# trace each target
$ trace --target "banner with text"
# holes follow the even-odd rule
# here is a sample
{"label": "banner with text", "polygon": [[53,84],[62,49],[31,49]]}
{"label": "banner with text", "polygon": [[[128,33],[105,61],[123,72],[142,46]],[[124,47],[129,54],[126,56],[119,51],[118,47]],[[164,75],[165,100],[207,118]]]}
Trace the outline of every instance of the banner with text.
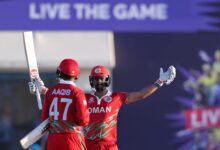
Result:
{"label": "banner with text", "polygon": [[217,0],[204,1],[206,0],[197,0],[193,1],[189,0],[183,0],[179,1],[173,0],[168,1],[162,0],[122,0],[118,1],[108,0],[110,1],[98,0],[91,1],[85,0],[75,0],[71,1],[59,0],[54,1],[48,0],[41,1],[41,0],[36,1],[23,0],[19,1],[13,0],[0,1],[0,18],[1,22],[0,26],[0,30],[20,30],[24,29],[39,30],[102,30],[125,31],[168,32],[183,32],[208,31],[220,31],[220,23],[218,14],[220,11],[220,2]]}
{"label": "banner with text", "polygon": [[205,108],[193,109],[185,111],[186,124],[186,128],[189,129],[202,129],[206,128],[219,127],[220,125],[220,107],[207,107],[209,108]]}

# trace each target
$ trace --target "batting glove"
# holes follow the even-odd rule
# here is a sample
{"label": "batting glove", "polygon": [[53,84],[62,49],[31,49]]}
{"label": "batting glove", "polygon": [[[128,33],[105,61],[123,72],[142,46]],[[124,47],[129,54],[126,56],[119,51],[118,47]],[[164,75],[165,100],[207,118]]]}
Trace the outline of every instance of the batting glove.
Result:
{"label": "batting glove", "polygon": [[162,68],[160,68],[160,74],[159,78],[155,83],[155,84],[157,87],[161,87],[164,83],[167,85],[171,83],[175,78],[176,76],[176,70],[174,66],[170,66],[166,72],[165,71],[164,73]]}
{"label": "batting glove", "polygon": [[45,94],[48,89],[44,84],[44,82],[39,78],[35,79],[33,80],[35,81],[33,81],[36,87],[39,91],[41,94]]}
{"label": "batting glove", "polygon": [[47,90],[47,87],[44,86],[44,82],[39,78],[35,79],[31,82],[28,82],[29,90],[30,93],[32,94],[36,94],[36,89],[38,89],[41,94],[45,94]]}
{"label": "batting glove", "polygon": [[36,87],[34,83],[32,82],[28,82],[29,91],[31,94],[35,94],[36,92]]}
{"label": "batting glove", "polygon": [[166,85],[167,85],[171,83],[172,83],[176,76],[176,70],[174,66],[170,66],[168,69],[168,74],[169,76],[166,82],[165,81]]}

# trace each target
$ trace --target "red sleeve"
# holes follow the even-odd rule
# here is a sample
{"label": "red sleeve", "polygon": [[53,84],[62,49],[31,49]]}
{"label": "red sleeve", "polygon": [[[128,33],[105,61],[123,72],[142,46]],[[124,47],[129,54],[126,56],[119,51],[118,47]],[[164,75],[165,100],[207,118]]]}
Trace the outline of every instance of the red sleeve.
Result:
{"label": "red sleeve", "polygon": [[41,116],[41,120],[43,121],[47,119],[49,116],[49,101],[48,97],[49,95],[49,91],[47,91],[47,92],[44,99],[43,104],[42,112]]}
{"label": "red sleeve", "polygon": [[75,120],[77,125],[82,126],[84,126],[88,124],[89,122],[89,113],[87,108],[87,104],[84,92],[80,91],[75,95],[76,97],[76,103],[75,105],[76,109],[75,107],[76,113],[76,120]]}
{"label": "red sleeve", "polygon": [[127,104],[126,101],[126,100],[128,93],[124,92],[118,92],[118,93],[120,97],[120,105]]}

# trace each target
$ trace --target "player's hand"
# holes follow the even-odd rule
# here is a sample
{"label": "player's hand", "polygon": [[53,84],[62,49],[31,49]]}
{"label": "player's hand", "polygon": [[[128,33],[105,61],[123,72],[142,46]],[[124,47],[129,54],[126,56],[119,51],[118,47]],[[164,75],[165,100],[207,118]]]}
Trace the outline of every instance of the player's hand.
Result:
{"label": "player's hand", "polygon": [[171,83],[172,83],[176,76],[176,70],[174,66],[170,66],[167,71],[168,73],[168,78],[166,82],[165,81],[166,85],[167,85]]}
{"label": "player's hand", "polygon": [[32,82],[28,82],[29,92],[32,94],[36,94],[36,87],[34,83]]}
{"label": "player's hand", "polygon": [[35,93],[37,88],[41,94],[45,94],[47,90],[47,87],[45,86],[43,81],[39,78],[35,79],[34,78],[33,82],[36,88],[35,91]]}
{"label": "player's hand", "polygon": [[156,83],[159,87],[163,85],[164,83],[168,85],[169,84],[175,79],[176,75],[176,70],[174,66],[170,66],[166,72],[165,73],[161,67],[160,69],[160,73],[159,78],[156,82]]}

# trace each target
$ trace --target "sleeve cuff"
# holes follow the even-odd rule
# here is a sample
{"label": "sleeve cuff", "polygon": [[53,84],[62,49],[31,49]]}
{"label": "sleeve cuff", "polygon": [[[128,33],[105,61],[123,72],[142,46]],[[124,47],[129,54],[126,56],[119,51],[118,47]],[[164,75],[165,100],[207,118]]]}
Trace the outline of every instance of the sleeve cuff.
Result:
{"label": "sleeve cuff", "polygon": [[153,84],[157,87],[160,88],[163,84],[163,82],[159,80],[158,80]]}

